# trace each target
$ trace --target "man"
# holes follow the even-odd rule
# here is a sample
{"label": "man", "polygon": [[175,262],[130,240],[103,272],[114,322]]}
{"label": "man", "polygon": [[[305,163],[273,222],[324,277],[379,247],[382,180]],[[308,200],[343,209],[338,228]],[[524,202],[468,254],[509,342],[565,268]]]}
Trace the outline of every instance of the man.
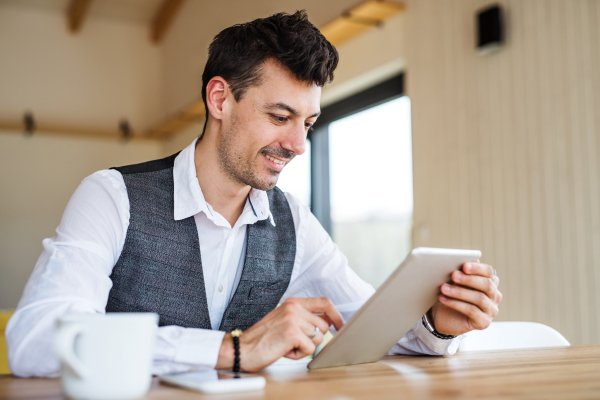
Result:
{"label": "man", "polygon": [[[281,14],[224,29],[212,42],[203,77],[202,95],[208,112],[203,135],[179,154],[157,161],[98,172],[85,179],[70,200],[54,238],[43,240],[44,248],[7,330],[11,371],[20,376],[56,376],[60,366],[50,347],[55,319],[66,313],[157,312],[160,316],[153,373],[184,371],[196,367],[233,368],[235,356],[231,332],[238,327],[244,332],[239,338],[241,370],[258,371],[283,356],[296,359],[311,354],[331,325],[337,330],[374,292],[373,288],[358,278],[348,266],[346,260],[311,213],[293,197],[274,188],[281,170],[295,157],[304,153],[307,132],[319,117],[321,87],[332,78],[339,58],[336,50],[308,20],[305,13]],[[475,329],[484,329],[496,315],[501,297],[492,267],[471,262],[452,275],[455,285],[443,285],[438,303],[429,311],[430,331],[420,320],[391,351],[404,354],[453,354],[459,342],[453,337]],[[368,186],[356,190],[377,190]]]}

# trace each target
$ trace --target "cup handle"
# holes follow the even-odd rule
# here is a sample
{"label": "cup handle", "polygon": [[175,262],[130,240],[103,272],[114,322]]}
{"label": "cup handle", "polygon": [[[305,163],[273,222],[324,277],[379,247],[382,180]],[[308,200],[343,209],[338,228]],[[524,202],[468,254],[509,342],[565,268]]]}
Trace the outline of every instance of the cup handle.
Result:
{"label": "cup handle", "polygon": [[54,349],[60,360],[70,368],[78,378],[84,379],[88,374],[88,370],[76,354],[74,346],[75,338],[84,331],[83,326],[71,325],[60,329],[56,332],[54,340]]}

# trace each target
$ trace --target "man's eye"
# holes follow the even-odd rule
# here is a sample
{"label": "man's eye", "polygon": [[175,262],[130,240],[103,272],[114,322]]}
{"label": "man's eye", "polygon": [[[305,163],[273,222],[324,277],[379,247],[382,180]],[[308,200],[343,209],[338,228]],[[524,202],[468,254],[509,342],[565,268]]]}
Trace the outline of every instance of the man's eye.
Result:
{"label": "man's eye", "polygon": [[280,123],[285,123],[287,121],[287,117],[284,117],[275,115],[271,115],[273,119]]}
{"label": "man's eye", "polygon": [[306,123],[305,125],[306,129],[308,132],[313,130],[313,124]]}

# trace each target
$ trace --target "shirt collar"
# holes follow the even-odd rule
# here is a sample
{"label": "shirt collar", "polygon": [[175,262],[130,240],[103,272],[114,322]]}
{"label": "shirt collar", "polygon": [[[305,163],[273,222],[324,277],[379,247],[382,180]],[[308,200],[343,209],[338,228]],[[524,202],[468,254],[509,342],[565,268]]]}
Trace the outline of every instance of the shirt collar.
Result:
{"label": "shirt collar", "polygon": [[[180,152],[174,162],[173,174],[174,182],[174,220],[181,220],[195,215],[203,211],[211,221],[216,221],[216,213],[206,201],[197,179],[194,158],[197,138],[190,145]],[[252,188],[250,192],[243,211],[239,219],[243,223],[251,224],[261,220],[269,218],[273,226],[275,225],[269,206],[267,192]]]}

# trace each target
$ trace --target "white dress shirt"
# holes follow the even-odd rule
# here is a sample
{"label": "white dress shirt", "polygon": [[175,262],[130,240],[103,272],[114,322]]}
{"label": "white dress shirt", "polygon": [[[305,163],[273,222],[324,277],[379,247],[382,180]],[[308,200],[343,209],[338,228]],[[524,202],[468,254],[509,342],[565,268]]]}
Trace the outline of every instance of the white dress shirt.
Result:
{"label": "white dress shirt", "polygon": [[[52,338],[55,322],[59,316],[71,313],[104,313],[112,283],[110,275],[122,251],[129,223],[129,201],[122,175],[114,170],[101,170],[84,179],[69,201],[54,237],[42,241],[44,249],[25,288],[17,309],[6,329],[10,368],[16,376],[58,376],[59,362],[52,349]],[[212,330],[167,326],[159,328],[154,353],[153,374],[161,374],[182,371],[200,367],[215,367],[225,331],[217,331],[227,305],[239,281],[245,257],[246,225],[268,218],[274,225],[266,192],[252,189],[241,215],[233,227],[206,202],[197,179],[194,161],[195,141],[177,156],[174,165],[174,219],[179,220],[194,216],[199,238],[206,294]],[[286,192],[295,225],[297,249],[289,286],[282,299],[293,297],[329,297],[347,321],[375,291],[372,287],[360,279],[348,265],[347,260],[307,207]],[[392,349],[390,353],[443,355],[455,353],[459,340],[440,340],[425,329],[419,321]]]}

